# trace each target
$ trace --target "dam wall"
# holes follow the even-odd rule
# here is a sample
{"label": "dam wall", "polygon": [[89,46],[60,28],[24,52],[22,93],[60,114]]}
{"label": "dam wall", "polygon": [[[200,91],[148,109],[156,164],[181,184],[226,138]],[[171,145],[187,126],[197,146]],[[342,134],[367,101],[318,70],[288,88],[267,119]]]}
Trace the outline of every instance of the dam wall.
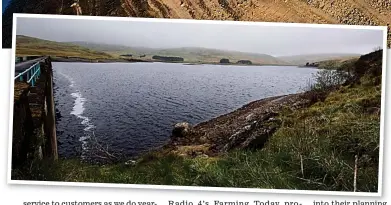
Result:
{"label": "dam wall", "polygon": [[[28,82],[29,77],[22,79],[20,78],[15,78],[13,111],[14,111],[13,117],[12,148],[12,165],[13,167],[25,164],[33,161],[46,159],[51,160],[58,160],[57,141],[55,122],[55,112],[53,92],[53,77],[52,66],[50,57],[46,57],[34,63],[39,67],[39,74],[33,82]],[[15,69],[24,70],[28,70],[31,66],[25,64],[25,68],[17,64]]]}

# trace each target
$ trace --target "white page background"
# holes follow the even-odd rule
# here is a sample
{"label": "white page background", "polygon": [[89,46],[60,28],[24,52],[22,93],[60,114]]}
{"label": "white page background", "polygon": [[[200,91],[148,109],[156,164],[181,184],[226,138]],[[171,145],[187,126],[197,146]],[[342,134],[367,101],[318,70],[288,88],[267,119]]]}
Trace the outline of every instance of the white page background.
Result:
{"label": "white page background", "polygon": [[[157,190],[122,188],[72,187],[32,185],[8,185],[6,180],[7,176],[8,141],[9,111],[10,72],[11,54],[11,50],[2,49],[0,53],[0,154],[0,205],[21,205],[25,202],[42,201],[56,201],[60,202],[67,201],[79,201],[92,202],[99,201],[103,202],[108,201],[112,202],[119,201],[153,201],[159,205],[169,205],[168,200],[174,200],[179,202],[186,199],[189,202],[193,202],[193,205],[197,205],[200,200],[208,201],[210,205],[215,205],[213,200],[228,201],[249,201],[251,205],[254,200],[265,201],[278,201],[282,205],[287,201],[297,202],[302,205],[307,204],[313,204],[314,200],[331,202],[332,200],[336,200],[340,201],[345,200],[353,202],[362,201],[381,201],[391,203],[391,171],[390,167],[391,161],[391,151],[387,148],[391,146],[391,140],[387,139],[390,131],[389,126],[390,109],[387,109],[387,104],[390,100],[391,95],[386,93],[390,92],[391,76],[389,72],[387,78],[385,106],[384,110],[386,113],[384,126],[385,130],[384,141],[383,184],[383,197],[377,197],[337,196],[313,195],[293,194],[242,193],[207,191]],[[391,68],[391,49],[388,49],[388,63],[387,68]],[[184,205],[190,204],[180,204]]]}

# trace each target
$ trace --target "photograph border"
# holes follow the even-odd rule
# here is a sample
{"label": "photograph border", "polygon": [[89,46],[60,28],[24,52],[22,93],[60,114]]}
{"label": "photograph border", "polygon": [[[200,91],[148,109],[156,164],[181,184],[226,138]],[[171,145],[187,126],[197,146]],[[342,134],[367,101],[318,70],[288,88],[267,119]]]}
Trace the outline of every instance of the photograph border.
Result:
{"label": "photograph border", "polygon": [[[85,187],[98,187],[148,189],[183,190],[202,191],[244,192],[255,193],[301,194],[318,195],[361,196],[382,196],[383,184],[384,141],[384,135],[385,129],[384,125],[385,115],[385,99],[387,55],[387,26],[381,26],[346,25],[332,24],[319,24],[297,23],[271,22],[232,21],[220,20],[204,20],[182,19],[149,18],[127,17],[119,17],[87,16],[56,15],[42,14],[25,14],[15,13],[13,17],[11,60],[10,84],[9,125],[8,149],[7,184],[24,185],[74,186]],[[383,31],[383,42],[381,100],[380,125],[379,169],[378,170],[378,193],[368,192],[327,191],[309,190],[270,189],[254,188],[242,188],[220,187],[187,186],[165,185],[133,184],[98,183],[82,182],[67,182],[16,180],[11,179],[12,142],[13,133],[14,95],[14,83],[15,67],[16,45],[16,34],[17,18],[39,18],[62,19],[83,20],[118,21],[140,22],[173,23],[208,24],[250,25],[269,26],[296,27],[325,28],[359,29],[368,30],[378,30]]]}

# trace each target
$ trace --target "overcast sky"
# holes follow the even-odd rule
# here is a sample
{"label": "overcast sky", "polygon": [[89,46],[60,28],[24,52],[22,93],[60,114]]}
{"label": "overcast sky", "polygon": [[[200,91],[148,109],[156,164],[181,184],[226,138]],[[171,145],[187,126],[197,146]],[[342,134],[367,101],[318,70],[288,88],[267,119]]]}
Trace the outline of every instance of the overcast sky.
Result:
{"label": "overcast sky", "polygon": [[383,34],[381,30],[373,30],[333,28],[285,27],[281,24],[280,26],[219,24],[155,22],[147,22],[104,20],[28,18],[24,17],[17,17],[17,35],[25,35],[50,40],[63,42],[74,41],[80,41],[138,47],[163,48],[194,47],[200,47],[269,54],[274,56],[308,54],[331,53],[369,53],[376,47],[383,45]]}

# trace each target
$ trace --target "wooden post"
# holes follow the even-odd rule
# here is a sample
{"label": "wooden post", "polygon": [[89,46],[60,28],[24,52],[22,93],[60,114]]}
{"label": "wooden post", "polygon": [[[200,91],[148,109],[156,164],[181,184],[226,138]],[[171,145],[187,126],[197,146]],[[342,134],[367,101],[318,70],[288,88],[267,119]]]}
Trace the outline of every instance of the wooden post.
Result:
{"label": "wooden post", "polygon": [[352,191],[356,192],[357,190],[357,176],[358,162],[358,155],[355,155],[355,160],[354,175],[354,183],[353,187],[354,185],[354,190]]}

